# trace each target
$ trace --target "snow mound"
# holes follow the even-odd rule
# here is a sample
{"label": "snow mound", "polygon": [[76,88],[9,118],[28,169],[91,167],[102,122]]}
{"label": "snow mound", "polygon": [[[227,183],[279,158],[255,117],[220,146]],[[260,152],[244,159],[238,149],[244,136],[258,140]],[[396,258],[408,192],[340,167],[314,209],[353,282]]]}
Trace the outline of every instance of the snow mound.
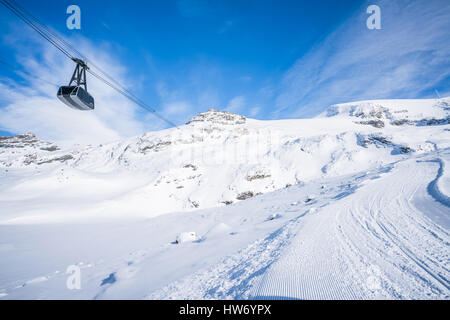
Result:
{"label": "snow mound", "polygon": [[210,238],[215,236],[219,236],[230,232],[231,228],[230,226],[224,223],[219,223],[209,230],[205,236],[205,238]]}
{"label": "snow mound", "polygon": [[192,242],[196,241],[200,239],[195,232],[183,232],[178,235],[176,239],[176,243],[179,244],[188,242]]}

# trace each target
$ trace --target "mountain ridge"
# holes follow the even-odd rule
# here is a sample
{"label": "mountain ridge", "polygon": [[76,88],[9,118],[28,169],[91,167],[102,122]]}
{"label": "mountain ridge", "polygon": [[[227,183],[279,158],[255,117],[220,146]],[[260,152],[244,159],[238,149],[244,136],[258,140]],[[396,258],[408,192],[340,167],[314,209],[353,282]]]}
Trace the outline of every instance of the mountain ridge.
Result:
{"label": "mountain ridge", "polygon": [[[240,115],[211,109],[194,117],[183,126],[145,134],[98,146],[90,146],[61,150],[57,145],[41,141],[32,134],[0,139],[0,167],[31,172],[45,172],[46,179],[51,179],[54,186],[58,185],[69,190],[78,190],[83,183],[80,177],[86,175],[100,177],[96,184],[110,183],[120,196],[112,199],[106,207],[125,202],[137,207],[140,214],[152,216],[174,211],[193,210],[228,205],[262,194],[317,179],[342,175],[375,168],[409,156],[434,151],[448,145],[446,126],[449,120],[449,98],[438,100],[397,100],[356,102],[331,106],[328,111],[313,119],[301,119],[264,121],[246,118]],[[116,177],[126,176],[130,188],[123,192],[120,179]],[[57,178],[62,169],[65,173],[65,181]],[[147,210],[140,209],[150,203],[154,204]],[[97,188],[93,181],[90,188]]]}

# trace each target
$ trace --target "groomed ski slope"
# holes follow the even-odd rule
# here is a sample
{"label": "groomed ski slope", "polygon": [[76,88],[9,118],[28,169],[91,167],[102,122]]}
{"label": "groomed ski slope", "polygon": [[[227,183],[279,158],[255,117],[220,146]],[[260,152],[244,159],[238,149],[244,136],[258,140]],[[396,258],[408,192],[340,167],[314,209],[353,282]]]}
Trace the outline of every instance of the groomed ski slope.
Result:
{"label": "groomed ski slope", "polygon": [[[337,197],[343,197],[340,203],[329,204],[299,228],[297,235],[289,247],[262,280],[254,292],[255,297],[287,297],[310,299],[425,298],[436,297],[447,298],[449,293],[448,268],[448,232],[426,218],[418,207],[426,206],[428,210],[447,212],[440,204],[432,201],[426,191],[428,185],[423,183],[436,175],[437,166],[410,161],[397,165],[392,173],[384,173],[385,177],[363,182],[360,190],[350,194],[345,192]],[[318,242],[314,236],[318,231],[321,235]]]}
{"label": "groomed ski slope", "polygon": [[[432,156],[424,159],[413,159],[397,163],[374,172],[363,173],[351,177],[347,183],[336,184],[326,192],[333,195],[329,198],[317,200],[310,208],[304,207],[292,219],[262,241],[256,242],[234,256],[229,257],[220,264],[198,273],[149,296],[151,298],[238,298],[273,299],[449,299],[449,236],[448,229],[441,227],[426,214],[432,213],[432,217],[448,223],[449,208],[438,201],[428,192],[430,184],[439,176],[440,163]],[[302,201],[301,193],[297,199],[293,193],[291,200]]]}
{"label": "groomed ski slope", "polygon": [[[372,171],[295,186],[257,197],[232,206],[186,213],[170,214],[147,220],[113,223],[0,226],[1,264],[0,292],[3,299],[25,298],[142,299],[203,299],[207,298],[232,299],[345,299],[449,299],[449,232],[442,226],[448,223],[448,206],[434,198],[429,186],[447,174],[441,167],[440,157],[449,158],[448,150],[402,161]],[[83,274],[81,290],[68,290],[65,286],[67,276],[64,271],[69,264],[79,264]],[[201,240],[191,243],[174,244],[176,235],[184,231],[196,231]]]}

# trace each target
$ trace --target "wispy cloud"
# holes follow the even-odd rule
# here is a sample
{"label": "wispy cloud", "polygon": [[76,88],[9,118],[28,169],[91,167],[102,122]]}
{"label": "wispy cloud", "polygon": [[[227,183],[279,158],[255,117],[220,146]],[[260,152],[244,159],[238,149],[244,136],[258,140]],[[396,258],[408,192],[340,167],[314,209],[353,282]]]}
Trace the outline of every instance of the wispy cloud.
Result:
{"label": "wispy cloud", "polygon": [[191,114],[192,114],[192,109],[193,109],[189,102],[180,100],[182,101],[176,101],[167,103],[163,105],[163,113],[166,117],[171,119],[172,121],[181,122],[186,121],[186,115]]}
{"label": "wispy cloud", "polygon": [[246,105],[246,101],[245,97],[241,96],[237,96],[233,98],[229,101],[229,102],[225,109],[225,110],[230,112],[237,113],[242,112]]}
{"label": "wispy cloud", "polygon": [[200,58],[192,63],[181,63],[174,73],[169,74],[165,73],[161,73],[155,85],[155,90],[158,94],[160,105],[164,107],[164,112],[169,116],[171,106],[185,106],[178,111],[181,111],[172,116],[175,121],[179,119],[178,123],[184,123],[197,113],[202,112],[211,108],[223,108],[224,95],[220,88],[223,83],[224,74],[223,69],[214,62],[207,59]]}
{"label": "wispy cloud", "polygon": [[[30,77],[25,85],[7,81],[0,81],[0,96],[2,100],[2,106],[0,110],[0,130],[16,133],[31,132],[37,134],[40,138],[66,145],[77,143],[82,144],[95,144],[114,140],[124,137],[136,135],[151,129],[155,125],[160,125],[157,120],[148,117],[136,106],[115,91],[93,77],[88,78],[88,90],[95,93],[96,111],[78,111],[70,109],[56,99],[57,87]],[[21,41],[10,42],[10,47],[21,53],[17,55],[17,62],[30,73],[38,75],[49,82],[62,85],[67,84],[73,71],[74,64],[48,44],[44,43],[27,31],[22,30]],[[108,52],[108,48],[94,47],[90,42],[83,38],[77,38],[78,49],[91,59],[98,66],[123,83],[130,83],[125,74],[125,70],[117,59]],[[27,42],[27,50],[23,50],[23,42]]]}
{"label": "wispy cloud", "polygon": [[261,106],[255,105],[252,101],[252,103],[248,102],[247,98],[241,95],[240,96],[236,96],[231,99],[226,106],[224,110],[227,111],[244,115],[250,117],[254,117],[259,116],[262,110]]}
{"label": "wispy cloud", "polygon": [[260,113],[261,109],[259,106],[255,106],[255,107],[250,108],[249,112],[249,116],[251,117],[255,117]]}
{"label": "wispy cloud", "polygon": [[450,2],[445,0],[393,1],[384,0],[375,2],[381,7],[382,30],[370,30],[366,28],[366,20],[369,16],[365,8],[374,1],[367,2],[361,9],[298,61],[287,71],[279,88],[274,116],[285,117],[312,116],[334,103],[363,99],[420,97],[440,86],[444,85],[450,74]]}

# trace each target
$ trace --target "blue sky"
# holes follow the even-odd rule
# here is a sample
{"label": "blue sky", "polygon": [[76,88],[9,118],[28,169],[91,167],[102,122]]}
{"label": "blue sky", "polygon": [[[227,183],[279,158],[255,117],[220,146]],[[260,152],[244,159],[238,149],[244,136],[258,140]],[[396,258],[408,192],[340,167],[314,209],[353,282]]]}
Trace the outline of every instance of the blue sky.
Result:
{"label": "blue sky", "polygon": [[[224,109],[260,119],[276,119],[315,116],[334,103],[371,99],[435,97],[435,89],[445,96],[450,93],[450,22],[450,2],[445,0],[407,1],[320,0],[316,1],[289,0],[273,1],[232,0],[216,1],[197,0],[159,1],[130,0],[126,1],[92,1],[16,0],[50,27],[58,32],[87,56],[116,77],[132,91],[175,123],[181,124],[197,113],[212,108]],[[54,97],[56,89],[47,83],[39,83],[20,71],[36,72],[51,83],[64,84],[70,79],[72,63],[4,8],[0,7],[0,58],[15,66],[15,72],[0,65],[0,134],[31,131],[43,138],[67,143],[108,141],[160,128],[164,125],[92,79],[90,89],[97,101],[97,108],[92,115],[65,109]],[[76,3],[81,9],[81,30],[67,30],[66,25],[66,7]],[[366,29],[367,8],[372,3],[381,7],[382,30]]]}

